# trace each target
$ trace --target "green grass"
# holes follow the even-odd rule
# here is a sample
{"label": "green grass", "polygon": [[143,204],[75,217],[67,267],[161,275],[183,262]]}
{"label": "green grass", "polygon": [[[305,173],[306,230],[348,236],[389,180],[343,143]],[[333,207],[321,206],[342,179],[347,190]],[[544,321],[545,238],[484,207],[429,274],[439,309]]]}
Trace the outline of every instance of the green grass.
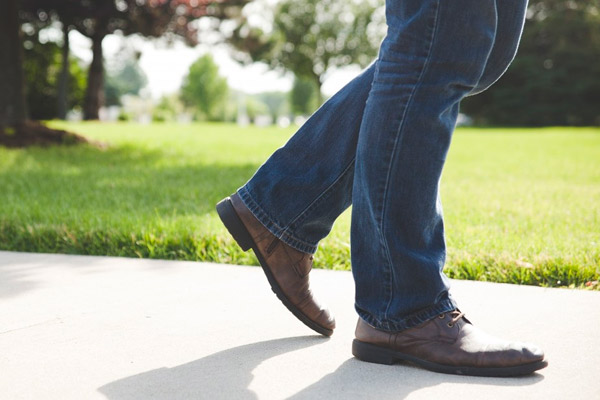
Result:
{"label": "green grass", "polygon": [[[214,261],[228,263],[257,264],[254,256],[239,249],[221,225],[214,210],[214,204],[243,184],[263,161],[293,133],[293,129],[238,127],[224,124],[156,125],[81,123],[51,123],[56,127],[65,128],[108,143],[108,148],[100,149],[90,146],[39,148],[20,150],[0,148],[0,249],[9,250]],[[446,271],[449,277],[550,286],[585,287],[587,282],[598,281],[600,270],[600,129],[549,128],[545,129],[472,129],[457,130],[442,181],[442,186],[449,256]],[[349,269],[349,216],[347,212],[340,217],[331,234],[320,246],[316,259],[316,267]],[[598,288],[598,284],[589,283],[587,287]]]}

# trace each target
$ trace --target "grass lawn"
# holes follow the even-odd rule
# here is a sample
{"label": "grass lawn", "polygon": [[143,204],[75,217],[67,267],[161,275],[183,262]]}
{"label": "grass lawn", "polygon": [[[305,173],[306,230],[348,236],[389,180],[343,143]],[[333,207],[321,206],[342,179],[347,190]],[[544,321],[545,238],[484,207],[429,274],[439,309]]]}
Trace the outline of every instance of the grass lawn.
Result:
{"label": "grass lawn", "polygon": [[[221,225],[214,209],[215,203],[243,184],[263,161],[293,133],[294,129],[260,128],[208,123],[188,125],[160,124],[151,125],[54,122],[52,126],[67,129],[110,144],[106,150],[88,146],[0,150],[0,249],[39,252],[52,252],[213,261],[226,263],[257,264],[254,255],[241,252]],[[551,286],[597,287],[600,268],[600,129],[589,128],[499,129],[462,128],[456,132],[442,181],[442,188],[449,255],[446,271],[450,277]],[[316,257],[316,266],[326,268],[349,269],[349,211],[338,220],[332,233],[321,245]]]}

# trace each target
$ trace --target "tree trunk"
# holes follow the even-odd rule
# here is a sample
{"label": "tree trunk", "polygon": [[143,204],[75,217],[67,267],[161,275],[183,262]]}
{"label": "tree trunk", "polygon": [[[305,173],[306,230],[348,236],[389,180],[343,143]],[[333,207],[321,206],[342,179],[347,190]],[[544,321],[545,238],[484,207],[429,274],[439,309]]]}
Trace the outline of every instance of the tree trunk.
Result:
{"label": "tree trunk", "polygon": [[84,103],[83,112],[85,120],[95,120],[99,119],[99,110],[104,102],[104,72],[103,59],[102,42],[105,36],[103,33],[98,33],[92,37],[92,46],[93,58],[88,73],[88,80]]}
{"label": "tree trunk", "polygon": [[23,56],[17,5],[17,0],[2,0],[0,3],[0,132],[4,127],[17,125],[25,121],[27,114],[24,89],[24,80],[22,64]]}
{"label": "tree trunk", "polygon": [[65,121],[68,109],[68,88],[70,72],[69,55],[70,48],[69,47],[69,24],[63,21],[63,39],[61,72],[58,85],[58,118]]}

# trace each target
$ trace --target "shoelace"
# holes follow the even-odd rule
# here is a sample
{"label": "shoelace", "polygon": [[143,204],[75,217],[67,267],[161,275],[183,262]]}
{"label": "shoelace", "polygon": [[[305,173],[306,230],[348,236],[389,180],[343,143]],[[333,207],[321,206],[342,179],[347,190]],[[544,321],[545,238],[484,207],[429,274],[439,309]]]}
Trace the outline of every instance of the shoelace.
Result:
{"label": "shoelace", "polygon": [[449,313],[454,318],[448,324],[449,327],[451,327],[462,318],[465,314],[464,312],[460,312],[459,310],[455,310]]}
{"label": "shoelace", "polygon": [[[447,324],[448,326],[449,327],[453,327],[455,323],[459,321],[465,314],[464,312],[460,312],[459,310],[455,310],[448,313],[451,317],[453,317],[451,321]],[[440,314],[438,318],[442,319],[445,317],[445,314]]]}

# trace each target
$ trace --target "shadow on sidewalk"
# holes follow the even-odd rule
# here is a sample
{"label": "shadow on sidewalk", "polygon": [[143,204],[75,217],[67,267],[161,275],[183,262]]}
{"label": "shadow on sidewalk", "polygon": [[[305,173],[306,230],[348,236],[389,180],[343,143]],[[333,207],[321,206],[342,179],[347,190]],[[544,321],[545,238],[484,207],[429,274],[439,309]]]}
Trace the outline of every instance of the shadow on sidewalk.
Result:
{"label": "shadow on sidewalk", "polygon": [[[258,399],[257,395],[248,389],[253,378],[252,371],[261,363],[266,360],[282,354],[324,343],[323,336],[303,336],[272,340],[245,345],[222,351],[194,361],[171,368],[160,368],[122,379],[103,386],[97,389],[109,399],[114,400],[129,399],[152,399],[186,400],[195,399]],[[277,381],[277,377],[273,377],[274,385]]]}
{"label": "shadow on sidewalk", "polygon": [[[171,368],[160,368],[112,382],[97,389],[110,400],[157,399],[183,400],[194,399],[258,399],[258,395],[249,389],[253,376],[253,370],[264,361],[282,354],[324,343],[323,337],[305,336],[272,340],[245,345],[222,351],[192,362]],[[545,379],[540,373],[520,378],[482,378],[457,376],[434,373],[414,367],[403,365],[387,366],[367,363],[351,358],[346,361],[335,371],[290,397],[295,400],[306,399],[399,399],[407,397],[411,392],[431,386],[443,384],[471,384],[497,386],[521,386],[532,385]],[[291,365],[271,377],[272,385],[278,385],[282,377],[288,378],[295,373],[295,366]]]}
{"label": "shadow on sidewalk", "polygon": [[67,266],[77,268],[78,271],[83,273],[94,269],[97,264],[101,264],[105,262],[103,259],[96,257],[87,257],[83,258],[79,256],[58,254],[34,253],[25,253],[0,250],[0,299],[19,296],[32,290],[48,287],[48,281],[47,276],[40,278],[44,271],[56,266],[56,260],[60,257],[60,266]]}
{"label": "shadow on sidewalk", "polygon": [[[396,364],[392,366],[367,363],[351,357],[333,372],[289,398],[291,400],[337,399],[352,400],[373,399],[382,400],[403,399],[407,397],[413,392],[426,388],[443,384],[458,385],[510,386],[515,387],[535,384],[542,381],[545,377],[536,373],[530,376],[514,378],[495,378],[475,377],[451,375],[432,372],[406,364]],[[459,386],[448,386],[448,394],[454,393],[458,395],[463,391]],[[450,394],[449,398],[453,398]]]}

